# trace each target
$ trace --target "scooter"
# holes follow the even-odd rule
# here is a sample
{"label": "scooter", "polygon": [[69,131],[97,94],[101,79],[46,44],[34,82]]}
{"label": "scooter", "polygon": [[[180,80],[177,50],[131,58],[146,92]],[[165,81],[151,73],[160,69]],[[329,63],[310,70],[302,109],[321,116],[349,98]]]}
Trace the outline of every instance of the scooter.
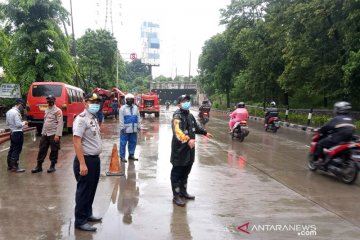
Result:
{"label": "scooter", "polygon": [[268,123],[265,127],[265,131],[268,131],[269,130],[275,133],[277,132],[277,131],[280,127],[280,119],[277,117],[270,117],[268,121]]}
{"label": "scooter", "polygon": [[201,114],[199,114],[199,121],[202,127],[206,127],[205,126],[209,121],[209,113],[207,112],[203,112],[201,116]]}
{"label": "scooter", "polygon": [[232,139],[237,138],[241,141],[239,142],[243,142],[246,136],[247,137],[249,133],[249,132],[246,119],[242,121],[238,122],[237,121],[232,129]]}
{"label": "scooter", "polygon": [[332,174],[334,175],[347,184],[351,184],[355,182],[357,178],[360,167],[360,144],[356,138],[353,139],[353,141],[340,143],[337,145],[329,149],[324,149],[325,157],[322,162],[319,163],[315,153],[319,140],[325,137],[325,136],[317,132],[313,135],[309,153],[308,166],[309,170],[314,171],[318,169]]}
{"label": "scooter", "polygon": [[166,103],[166,110],[169,110],[170,104],[168,103]]}

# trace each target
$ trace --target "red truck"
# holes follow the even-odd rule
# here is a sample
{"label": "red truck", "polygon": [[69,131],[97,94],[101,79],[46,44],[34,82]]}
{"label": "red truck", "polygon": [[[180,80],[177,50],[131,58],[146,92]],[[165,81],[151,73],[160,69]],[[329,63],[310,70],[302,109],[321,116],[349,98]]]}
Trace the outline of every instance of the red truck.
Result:
{"label": "red truck", "polygon": [[150,93],[144,93],[139,95],[141,96],[137,96],[138,100],[137,104],[139,107],[140,116],[145,117],[145,113],[150,114],[154,113],[155,115],[155,117],[159,117],[160,113],[159,99],[159,95],[158,94],[153,92],[148,92]]}

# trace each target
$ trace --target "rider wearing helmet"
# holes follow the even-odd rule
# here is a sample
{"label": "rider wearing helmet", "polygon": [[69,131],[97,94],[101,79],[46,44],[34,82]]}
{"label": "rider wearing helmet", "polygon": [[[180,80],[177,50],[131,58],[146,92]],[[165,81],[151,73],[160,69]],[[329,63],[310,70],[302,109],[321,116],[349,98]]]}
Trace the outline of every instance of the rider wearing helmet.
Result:
{"label": "rider wearing helmet", "polygon": [[230,118],[229,124],[230,132],[232,132],[233,127],[237,121],[238,122],[243,121],[248,119],[249,115],[247,110],[245,107],[245,103],[243,102],[239,102],[237,105],[237,109],[235,109],[230,115],[229,114]]}
{"label": "rider wearing helmet", "polygon": [[210,117],[209,115],[211,108],[211,106],[208,100],[204,100],[202,103],[202,104],[199,108],[199,117],[201,118],[203,117],[203,113],[206,113],[204,112],[208,113],[209,118]]}
{"label": "rider wearing helmet", "polygon": [[319,141],[318,146],[314,155],[319,159],[318,163],[322,162],[322,161],[325,156],[323,150],[325,148],[330,148],[336,145],[341,142],[351,141],[354,133],[355,133],[355,126],[352,117],[350,116],[351,104],[345,101],[341,101],[334,104],[334,111],[337,116],[332,119],[318,130],[319,133],[326,136]]}
{"label": "rider wearing helmet", "polygon": [[268,123],[268,120],[272,117],[278,117],[279,113],[278,112],[278,108],[277,110],[276,104],[273,100],[270,104],[270,107],[266,109],[265,118],[265,125],[269,124]]}

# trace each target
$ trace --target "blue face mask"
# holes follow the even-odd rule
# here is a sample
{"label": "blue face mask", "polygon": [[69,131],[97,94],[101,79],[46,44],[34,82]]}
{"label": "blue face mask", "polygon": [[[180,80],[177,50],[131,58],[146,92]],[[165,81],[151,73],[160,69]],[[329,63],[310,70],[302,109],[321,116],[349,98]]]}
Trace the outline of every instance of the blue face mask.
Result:
{"label": "blue face mask", "polygon": [[100,104],[89,104],[89,106],[88,111],[93,114],[96,114],[100,109]]}
{"label": "blue face mask", "polygon": [[191,102],[189,101],[181,103],[181,108],[184,110],[189,110],[191,106]]}

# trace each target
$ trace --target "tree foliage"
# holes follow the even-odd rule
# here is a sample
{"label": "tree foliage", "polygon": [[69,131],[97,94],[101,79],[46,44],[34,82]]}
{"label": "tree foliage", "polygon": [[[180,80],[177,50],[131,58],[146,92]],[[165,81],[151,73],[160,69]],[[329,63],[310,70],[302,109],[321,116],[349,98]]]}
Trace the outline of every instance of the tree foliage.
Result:
{"label": "tree foliage", "polygon": [[84,88],[88,90],[91,90],[96,87],[100,87],[106,89],[113,88],[116,84],[116,64],[117,66],[116,58],[118,57],[118,62],[120,73],[124,71],[124,63],[120,55],[117,54],[117,42],[110,32],[104,29],[98,30],[92,30],[88,29],[83,36],[77,39],[78,52],[78,63],[80,75],[83,80]]}
{"label": "tree foliage", "polygon": [[282,100],[285,93],[289,93],[291,104],[305,107],[326,105],[327,100],[336,101],[343,99],[352,101],[359,109],[360,103],[357,94],[360,88],[360,1],[324,0],[271,0],[233,0],[227,8],[221,10],[221,23],[227,26],[223,33],[214,36],[206,42],[199,60],[200,75],[198,79],[205,89],[211,93],[227,91],[223,84],[229,84],[231,88],[231,97],[233,102],[239,100],[260,102],[274,100]]}
{"label": "tree foliage", "polygon": [[67,21],[68,13],[62,6],[60,0],[35,0],[31,1],[23,0],[8,0],[8,3],[0,5],[0,15],[2,18],[10,40],[5,54],[6,58],[2,63],[5,69],[6,79],[19,84],[23,90],[27,90],[32,82],[37,81],[58,81],[72,83],[72,79],[75,67],[74,63],[69,53],[69,48],[68,41],[65,37],[59,25],[63,21]]}

